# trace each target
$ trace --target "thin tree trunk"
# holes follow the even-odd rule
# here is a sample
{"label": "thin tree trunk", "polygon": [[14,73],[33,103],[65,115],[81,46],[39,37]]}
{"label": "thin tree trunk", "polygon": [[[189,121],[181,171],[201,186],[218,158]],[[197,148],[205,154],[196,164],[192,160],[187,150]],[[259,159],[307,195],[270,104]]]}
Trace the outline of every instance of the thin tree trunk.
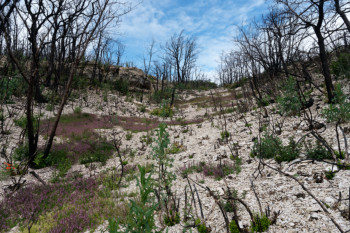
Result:
{"label": "thin tree trunk", "polygon": [[58,124],[65,105],[67,99],[69,95],[69,92],[72,82],[74,76],[76,71],[77,64],[74,64],[70,73],[69,79],[66,87],[65,90],[63,97],[61,101],[60,107],[58,111],[57,116],[52,129],[50,133],[50,136],[45,148],[44,155],[43,159],[47,158],[51,149]]}
{"label": "thin tree trunk", "polygon": [[336,11],[340,16],[343,20],[349,32],[350,32],[350,22],[346,15],[344,11],[342,11],[340,7],[339,0],[334,0],[335,4],[335,7]]}

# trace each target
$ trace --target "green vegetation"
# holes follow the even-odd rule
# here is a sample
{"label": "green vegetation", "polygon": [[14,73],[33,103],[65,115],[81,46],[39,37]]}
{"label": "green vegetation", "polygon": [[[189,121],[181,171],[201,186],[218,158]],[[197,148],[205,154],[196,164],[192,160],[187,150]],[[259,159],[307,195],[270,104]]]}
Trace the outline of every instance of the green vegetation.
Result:
{"label": "green vegetation", "polygon": [[0,82],[0,101],[4,100],[7,103],[13,103],[12,99],[14,96],[17,97],[21,97],[26,91],[27,85],[23,79],[18,77],[10,77],[6,75],[5,75],[1,77]]}
{"label": "green vegetation", "polygon": [[163,101],[161,105],[161,108],[157,108],[151,111],[150,114],[156,116],[167,118],[168,117],[172,117],[174,114],[172,106],[169,105],[167,101]]}
{"label": "green vegetation", "polygon": [[347,122],[350,121],[350,102],[346,100],[348,96],[344,94],[341,88],[340,84],[339,84],[337,85],[336,85],[334,93],[335,95],[333,99],[333,103],[329,104],[327,108],[323,109],[322,114],[327,120],[328,122],[341,123]]}
{"label": "green vegetation", "polygon": [[348,53],[341,53],[339,57],[334,61],[331,64],[331,69],[332,73],[339,77],[341,76],[350,77],[350,54]]}
{"label": "green vegetation", "polygon": [[224,131],[220,132],[221,139],[224,140],[228,139],[230,137],[230,133],[227,131]]}
{"label": "green vegetation", "polygon": [[77,107],[74,109],[74,113],[79,115],[83,112],[82,111],[81,107]]}
{"label": "green vegetation", "polygon": [[153,199],[151,195],[154,191],[154,185],[153,181],[151,177],[153,173],[150,173],[146,178],[146,171],[145,167],[139,165],[138,167],[140,172],[140,179],[137,178],[137,185],[139,189],[140,201],[131,200],[129,205],[130,211],[126,219],[126,223],[124,226],[126,231],[119,231],[119,223],[114,220],[109,219],[109,233],[129,232],[136,233],[143,232],[148,233],[155,232],[156,228],[154,218],[154,212],[158,206]]}
{"label": "green vegetation", "polygon": [[125,139],[129,141],[130,140],[131,140],[133,135],[132,132],[128,131],[125,137],[127,138]]}
{"label": "green vegetation", "polygon": [[[155,91],[152,93],[151,100],[154,102],[159,104],[163,102],[164,100],[169,101],[171,99],[172,93],[172,88],[164,88],[163,90]],[[176,100],[176,95],[175,98]]]}
{"label": "green vegetation", "polygon": [[289,162],[295,159],[299,156],[300,150],[300,148],[296,143],[293,138],[289,138],[289,143],[287,146],[283,146],[282,141],[276,136],[269,134],[266,133],[261,139],[260,141],[256,140],[254,142],[253,148],[251,152],[251,156],[260,158],[265,159],[275,159],[278,163],[285,162]]}
{"label": "green vegetation", "polygon": [[261,215],[257,214],[255,215],[254,216],[254,222],[251,223],[251,231],[254,232],[263,232],[267,231],[271,223],[269,219],[269,218],[264,215]]}
{"label": "green vegetation", "polygon": [[307,149],[306,158],[314,160],[319,161],[328,160],[326,159],[332,160],[333,158],[332,154],[323,146],[319,143],[314,147],[309,149]]}
{"label": "green vegetation", "polygon": [[207,233],[209,232],[207,226],[206,228],[205,222],[202,222],[199,218],[195,220],[195,224],[199,233]]}
{"label": "green vegetation", "polygon": [[335,176],[336,172],[332,171],[325,171],[325,175],[328,180],[332,180]]}
{"label": "green vegetation", "polygon": [[146,111],[146,106],[145,105],[141,105],[139,109],[140,112],[145,113]]}
{"label": "green vegetation", "polygon": [[[60,123],[70,123],[77,122],[85,120],[91,120],[93,117],[94,116],[88,113],[74,113],[72,114],[62,115],[60,118]],[[53,118],[49,120],[54,122],[55,118]]]}
{"label": "green vegetation", "polygon": [[230,233],[240,233],[239,229],[235,221],[236,220],[232,220],[229,225],[229,227]]}
{"label": "green vegetation", "polygon": [[177,212],[173,213],[173,212],[171,209],[169,212],[169,215],[164,216],[164,221],[165,225],[169,226],[173,226],[179,223],[180,223],[180,214]]}
{"label": "green vegetation", "polygon": [[115,90],[119,91],[121,94],[125,96],[129,94],[129,85],[127,81],[121,78],[119,79],[114,82],[114,86]]}
{"label": "green vegetation", "polygon": [[[305,104],[305,101],[304,101],[299,93],[296,80],[292,77],[289,77],[281,88],[282,88],[282,96],[278,97],[277,100],[277,107],[281,114],[291,116],[300,114],[300,112]],[[311,91],[303,93],[306,100],[307,102],[310,98],[310,97]]]}
{"label": "green vegetation", "polygon": [[176,154],[181,152],[182,150],[183,152],[184,147],[183,149],[183,145],[179,144],[178,142],[174,142],[171,146],[171,147],[167,149],[167,153],[170,154]]}

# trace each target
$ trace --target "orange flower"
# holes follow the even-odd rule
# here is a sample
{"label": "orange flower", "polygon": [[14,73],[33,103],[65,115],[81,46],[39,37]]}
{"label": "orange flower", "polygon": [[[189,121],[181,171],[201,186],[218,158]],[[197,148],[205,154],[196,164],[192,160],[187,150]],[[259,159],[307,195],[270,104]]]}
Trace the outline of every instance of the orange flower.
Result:
{"label": "orange flower", "polygon": [[6,170],[10,170],[12,168],[10,167],[6,167]]}

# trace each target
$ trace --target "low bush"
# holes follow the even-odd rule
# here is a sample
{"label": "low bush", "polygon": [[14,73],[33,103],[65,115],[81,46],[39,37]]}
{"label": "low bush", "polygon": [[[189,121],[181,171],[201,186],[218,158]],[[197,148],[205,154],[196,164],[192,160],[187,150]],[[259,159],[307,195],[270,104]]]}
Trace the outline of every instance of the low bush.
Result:
{"label": "low bush", "polygon": [[183,146],[184,145],[182,145],[177,142],[173,143],[170,147],[170,148],[167,149],[167,153],[170,154],[175,154],[179,153],[184,149]]}
{"label": "low bush", "polygon": [[114,150],[114,146],[110,143],[105,141],[102,141],[98,142],[92,142],[90,143],[91,149],[87,152],[82,154],[80,158],[80,163],[82,164],[86,164],[95,162],[99,162],[103,164],[104,165],[111,155],[113,150]]}
{"label": "low bush", "polygon": [[327,159],[332,160],[333,158],[332,154],[323,146],[319,143],[314,147],[309,149],[307,149],[306,156],[309,160],[310,159],[318,161],[322,161]]}
{"label": "low bush", "polygon": [[169,226],[173,226],[179,223],[180,223],[180,214],[177,212],[173,212],[172,210],[168,211],[170,212],[168,216],[167,214],[164,218],[164,221],[165,225]]}
{"label": "low bush", "polygon": [[339,84],[335,87],[333,103],[329,104],[326,108],[322,110],[322,116],[326,118],[328,122],[341,123],[347,122],[350,121],[350,102],[347,100],[348,96],[344,94],[342,90],[340,85]]}
{"label": "low bush", "polygon": [[229,227],[230,233],[240,233],[239,229],[235,221],[236,220],[232,220],[229,225]]}
{"label": "low bush", "polygon": [[274,158],[280,153],[282,145],[282,141],[277,137],[273,135],[267,134],[266,134],[259,140],[255,140],[251,154],[252,157],[256,157],[264,159],[269,159]]}
{"label": "low bush", "polygon": [[68,151],[66,150],[58,150],[52,149],[47,158],[43,160],[43,153],[39,152],[35,158],[34,162],[36,166],[36,168],[41,168],[45,167],[52,166],[56,168],[58,172],[56,175],[58,177],[64,177],[65,175],[71,167],[72,163],[69,159],[68,156]]}
{"label": "low bush", "polygon": [[289,144],[285,146],[283,145],[281,140],[276,136],[268,134],[266,134],[259,140],[255,140],[254,143],[251,153],[251,157],[256,157],[264,159],[275,159],[278,163],[285,162],[289,162],[295,159],[299,156],[300,152],[300,146],[297,145],[293,138],[289,138]]}
{"label": "low bush", "polygon": [[283,146],[281,149],[280,154],[275,157],[275,159],[278,163],[285,162],[289,162],[294,160],[299,157],[300,151],[300,147],[295,141],[293,137],[289,138],[289,143],[287,146]]}
{"label": "low bush", "polygon": [[205,222],[202,222],[199,218],[195,220],[195,224],[199,233],[208,233],[209,231],[209,230],[206,226]]}
{"label": "low bush", "polygon": [[128,81],[121,78],[117,80],[114,83],[114,88],[123,95],[124,95],[124,96],[129,94],[129,85]]}
{"label": "low bush", "polygon": [[[153,92],[151,98],[152,101],[159,104],[163,102],[162,101],[166,100],[170,100],[172,95],[172,88],[164,88],[162,92],[161,90]],[[176,100],[176,95],[175,98]]]}
{"label": "low bush", "polygon": [[326,170],[325,175],[328,180],[332,180],[335,176],[336,172],[331,171],[327,171]]}
{"label": "low bush", "polygon": [[230,137],[230,133],[227,131],[222,131],[220,134],[222,140],[225,140],[229,138]]}
{"label": "low bush", "polygon": [[209,80],[190,80],[185,83],[181,83],[177,84],[177,89],[181,91],[184,90],[206,90],[213,89],[217,88],[217,84],[212,82]]}
{"label": "low bush", "polygon": [[300,112],[306,104],[307,100],[308,102],[310,98],[311,91],[307,92],[304,92],[303,94],[306,100],[302,100],[301,99],[297,85],[296,81],[293,77],[289,77],[286,81],[282,87],[282,96],[277,97],[277,108],[281,114],[290,116],[300,114]]}
{"label": "low bush", "polygon": [[74,113],[77,114],[81,114],[82,112],[82,111],[81,107],[77,107],[74,109]]}
{"label": "low bush", "polygon": [[161,108],[157,108],[151,111],[150,114],[156,116],[167,118],[168,117],[172,117],[174,114],[172,106],[171,106],[165,101],[163,101]]}
{"label": "low bush", "polygon": [[263,232],[267,231],[271,223],[269,219],[269,218],[264,215],[261,215],[257,214],[255,215],[254,216],[254,222],[251,223],[251,231],[254,232]]}
{"label": "low bush", "polygon": [[26,92],[27,85],[24,79],[18,77],[10,78],[5,76],[1,76],[3,77],[0,80],[0,101],[4,100],[5,102],[10,103],[8,102],[13,102],[12,99],[13,96],[20,97]]}
{"label": "low bush", "polygon": [[331,72],[337,76],[338,77],[342,76],[349,77],[350,77],[350,53],[341,53],[339,57],[334,61],[331,64]]}

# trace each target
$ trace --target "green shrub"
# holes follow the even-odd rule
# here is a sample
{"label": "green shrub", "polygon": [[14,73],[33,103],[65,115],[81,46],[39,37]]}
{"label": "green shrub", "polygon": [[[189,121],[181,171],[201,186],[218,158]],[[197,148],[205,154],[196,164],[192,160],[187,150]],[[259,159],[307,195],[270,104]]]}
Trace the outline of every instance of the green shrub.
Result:
{"label": "green shrub", "polygon": [[233,212],[234,211],[234,207],[232,205],[229,201],[227,201],[223,203],[223,209],[227,212]]}
{"label": "green shrub", "polygon": [[226,88],[232,89],[236,89],[237,87],[241,87],[245,85],[248,81],[248,78],[242,77],[244,78],[242,78],[235,82],[234,83],[225,85]]}
{"label": "green shrub", "polygon": [[280,154],[275,157],[275,159],[278,163],[285,162],[289,162],[294,160],[299,156],[300,152],[300,146],[298,146],[293,137],[289,138],[289,143],[287,146],[283,146],[281,149]]}
{"label": "green shrub", "polygon": [[22,161],[23,159],[27,159],[29,156],[29,149],[28,144],[24,144],[19,146],[14,150],[13,157],[15,161]]}
{"label": "green shrub", "polygon": [[100,163],[105,164],[109,157],[109,155],[102,153],[91,152],[83,155],[80,159],[80,163],[82,164],[86,164],[96,162],[102,162]]}
{"label": "green shrub", "polygon": [[270,159],[273,158],[279,154],[280,154],[282,145],[282,141],[277,137],[276,137],[272,135],[266,134],[259,140],[261,141],[255,140],[254,143],[253,148],[251,154],[254,158],[255,157],[266,159]]}
{"label": "green shrub", "polygon": [[41,152],[39,152],[36,156],[34,160],[35,166],[37,168],[42,168],[46,167],[51,166],[55,167],[57,170],[59,172],[54,175],[57,177],[63,177],[71,167],[72,165],[71,161],[68,158],[68,152],[65,150],[51,150],[51,151],[46,159],[43,159],[43,155],[45,155]]}
{"label": "green shrub", "polygon": [[132,136],[132,132],[127,132],[126,136],[126,140],[129,140],[127,141],[131,140],[133,135]]}
{"label": "green shrub", "polygon": [[125,96],[126,95],[129,93],[129,86],[128,81],[121,78],[117,80],[116,80],[114,84],[114,88],[123,95]]}
{"label": "green shrub", "polygon": [[198,232],[201,233],[207,233],[208,231],[208,230],[204,222],[201,222],[201,220],[199,218],[195,220],[195,224],[197,227]]}
{"label": "green shrub", "polygon": [[53,105],[55,104],[49,103],[47,104],[45,109],[47,110],[45,111],[53,111],[55,106]]}
{"label": "green shrub", "polygon": [[325,171],[325,175],[328,180],[332,180],[334,177],[336,173],[337,172],[329,171]]}
{"label": "green shrub", "polygon": [[151,111],[150,114],[153,115],[166,118],[168,117],[172,117],[174,114],[172,107],[173,106],[171,106],[165,101],[163,101],[162,104],[161,108],[157,108]]}
{"label": "green shrub", "polygon": [[146,145],[148,145],[152,144],[153,140],[153,139],[150,134],[146,134],[148,135],[143,135],[141,138],[141,142],[146,143]]}
{"label": "green shrub", "polygon": [[140,112],[145,113],[146,111],[146,106],[145,105],[141,105],[139,109]]}
{"label": "green shrub", "polygon": [[232,220],[229,225],[229,227],[230,233],[240,233],[239,229],[235,221],[236,220]]}
{"label": "green shrub", "polygon": [[176,154],[182,151],[183,147],[182,145],[176,142],[172,144],[170,148],[167,149],[167,153],[170,154]]}
{"label": "green shrub", "polygon": [[179,223],[180,223],[180,214],[177,212],[176,211],[174,215],[172,210],[171,209],[168,217],[167,214],[164,218],[164,221],[165,225],[169,226],[173,226]]}
{"label": "green shrub", "polygon": [[190,80],[185,83],[181,83],[177,84],[177,89],[181,91],[184,90],[207,90],[217,88],[217,84],[210,81],[211,80],[206,80],[205,79],[201,80]]}
{"label": "green shrub", "polygon": [[261,215],[257,214],[255,215],[254,216],[254,221],[255,223],[252,222],[251,225],[251,231],[254,232],[263,232],[267,231],[271,223],[269,219],[265,215],[259,216]]}
{"label": "green shrub", "polygon": [[4,76],[0,80],[0,101],[5,100],[7,103],[11,100],[13,96],[20,97],[25,93],[26,93],[27,85],[25,81],[21,78],[17,77],[12,78]]}
{"label": "green shrub", "polygon": [[[157,91],[153,92],[152,96],[151,97],[152,101],[159,104],[160,103],[165,100],[170,100],[172,95],[172,88],[164,88],[163,91]],[[176,100],[176,95],[175,98]]]}
{"label": "green shrub", "polygon": [[221,135],[221,139],[224,140],[230,137],[230,133],[227,131],[223,131],[219,134]]}
{"label": "green shrub", "polygon": [[[27,119],[26,115],[24,115],[18,119],[14,119],[14,124],[19,127],[23,129],[27,129]],[[39,125],[38,124],[39,117],[37,116],[32,116],[32,120],[33,128],[34,132],[36,132],[38,128]]]}
{"label": "green shrub", "polygon": [[318,143],[314,148],[308,149],[307,150],[306,156],[309,160],[310,159],[318,161],[322,161],[327,159],[332,160],[333,158],[332,154],[324,147],[320,144]]}
{"label": "green shrub", "polygon": [[[299,97],[299,93],[295,79],[291,77],[286,80],[286,81],[282,87],[282,96],[278,97],[277,100],[277,107],[281,114],[290,115],[294,115],[299,114],[302,108],[305,103],[301,101]],[[311,92],[306,92],[304,93],[305,99],[309,100]]]}
{"label": "green shrub", "polygon": [[83,113],[82,112],[82,111],[81,107],[77,107],[74,109],[74,113],[79,114]]}
{"label": "green shrub", "polygon": [[257,103],[259,107],[264,107],[269,106],[269,105],[271,102],[271,97],[268,95],[264,96],[263,95],[262,99],[259,100],[258,103]]}
{"label": "green shrub", "polygon": [[335,87],[333,103],[329,104],[327,108],[323,109],[322,114],[327,120],[328,122],[341,123],[345,122],[350,121],[350,102],[346,100],[348,96],[343,93],[340,84],[339,84]]}
{"label": "green shrub", "polygon": [[278,163],[285,162],[289,162],[295,159],[299,156],[300,150],[300,148],[296,143],[293,138],[289,138],[289,143],[287,146],[283,146],[282,141],[277,137],[273,135],[265,134],[261,139],[260,141],[256,140],[254,143],[253,148],[251,152],[251,156],[266,159],[275,159]]}
{"label": "green shrub", "polygon": [[350,54],[348,53],[342,53],[337,59],[331,63],[331,72],[337,76],[338,77],[343,75],[347,77],[349,77],[350,75]]}

